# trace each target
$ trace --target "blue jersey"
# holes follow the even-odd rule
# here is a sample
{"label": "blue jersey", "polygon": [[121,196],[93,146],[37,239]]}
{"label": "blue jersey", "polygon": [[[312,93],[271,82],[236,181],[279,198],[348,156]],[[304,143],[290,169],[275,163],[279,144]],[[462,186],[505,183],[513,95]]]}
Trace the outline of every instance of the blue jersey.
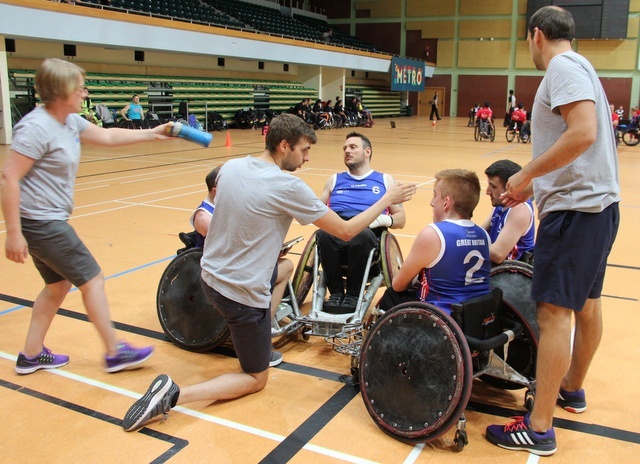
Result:
{"label": "blue jersey", "polygon": [[[214,212],[215,206],[206,199],[202,201],[202,202],[192,215],[190,219],[190,222],[193,227],[195,227],[194,220],[195,220],[195,216],[198,211],[203,211],[207,213],[212,216]],[[196,247],[203,247],[205,238],[203,235],[196,231]]]}
{"label": "blue jersey", "polygon": [[328,206],[340,216],[346,218],[350,218],[367,209],[375,203],[385,194],[387,189],[385,183],[384,174],[372,170],[364,176],[359,178],[353,176],[348,172],[336,173],[334,186],[330,195]]}
{"label": "blue jersey", "polygon": [[140,104],[130,103],[129,106],[127,113],[127,117],[130,119],[135,120],[141,120],[142,118],[142,107]]}
{"label": "blue jersey", "polygon": [[[511,260],[518,260],[525,252],[532,251],[534,247],[535,237],[534,215],[533,210],[532,201],[528,200],[525,204],[529,210],[530,214],[530,222],[527,231],[520,238],[514,247],[505,258]],[[496,241],[503,228],[511,208],[504,209],[501,205],[493,209],[489,229],[489,234],[493,244]]]}
{"label": "blue jersey", "polygon": [[429,224],[439,235],[441,243],[440,255],[428,266],[423,269],[419,275],[420,285],[418,292],[419,300],[430,303],[450,313],[452,303],[459,303],[469,299],[489,293],[490,259],[489,246],[491,242],[488,233],[482,228],[469,220],[447,220],[442,222]]}

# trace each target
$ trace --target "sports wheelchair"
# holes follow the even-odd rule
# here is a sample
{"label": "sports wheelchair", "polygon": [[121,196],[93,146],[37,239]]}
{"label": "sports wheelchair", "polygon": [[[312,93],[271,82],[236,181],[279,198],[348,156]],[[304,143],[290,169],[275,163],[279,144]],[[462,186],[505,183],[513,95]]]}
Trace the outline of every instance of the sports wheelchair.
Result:
{"label": "sports wheelchair", "polygon": [[[535,364],[538,335],[535,319],[535,306],[528,295],[533,267],[517,262],[507,262],[491,271],[491,293],[453,306],[451,316],[436,306],[420,302],[403,303],[384,313],[366,329],[361,340],[355,340],[352,352],[352,375],[359,386],[366,409],[378,427],[392,437],[410,444],[429,442],[443,435],[453,426],[457,425],[454,441],[459,452],[468,444],[464,412],[470,396],[473,379],[477,377],[489,385],[504,389],[517,389],[526,387],[524,406],[530,410],[533,406],[535,387]],[[532,304],[534,313],[528,312]]]}
{"label": "sports wheelchair", "polygon": [[517,141],[523,143],[527,143],[531,142],[531,126],[529,121],[526,121],[524,124],[520,125],[514,122],[513,122],[507,127],[505,135],[507,141],[510,143],[517,139]]}
{"label": "sports wheelchair", "polygon": [[[385,229],[379,238],[378,247],[371,250],[366,267],[367,271],[363,277],[354,313],[336,314],[326,312],[323,308],[327,288],[320,262],[316,236],[316,232],[309,238],[293,276],[293,286],[297,302],[303,302],[311,289],[312,295],[311,309],[308,315],[298,315],[298,321],[305,325],[304,334],[309,335],[322,336],[339,351],[343,343],[339,340],[344,336],[348,337],[351,331],[361,329],[364,316],[381,284],[390,287],[393,277],[402,264],[403,260],[400,248],[396,238]],[[345,264],[342,270],[346,270]]]}
{"label": "sports wheelchair", "polygon": [[[229,337],[230,333],[227,323],[205,296],[200,283],[202,248],[192,246],[190,234],[181,234],[181,238],[187,247],[179,250],[177,255],[169,264],[161,276],[157,292],[156,305],[159,321],[167,338],[178,347],[195,352],[207,352],[225,343]],[[288,288],[272,320],[272,338],[287,336],[301,330],[304,325],[297,320],[300,314],[298,301],[295,296],[291,282],[288,282]],[[303,238],[300,237],[283,245],[283,250],[288,249]]]}
{"label": "sports wheelchair", "polygon": [[495,130],[492,126],[488,119],[477,119],[476,124],[474,130],[474,137],[475,141],[485,140],[489,139],[492,143],[495,139]]}
{"label": "sports wheelchair", "polygon": [[[315,231],[306,245],[283,298],[272,320],[272,338],[284,337],[298,333],[306,340],[311,335],[324,336],[329,341],[354,328],[361,328],[363,317],[380,285],[390,286],[394,274],[402,263],[401,251],[395,236],[383,230],[380,239],[380,246],[372,250],[369,256],[367,273],[364,277],[355,312],[346,314],[330,314],[323,311],[322,306],[326,289],[319,261]],[[179,250],[177,256],[169,263],[160,280],[157,293],[156,304],[159,321],[164,332],[169,340],[179,347],[190,351],[201,352],[209,351],[223,344],[230,337],[229,329],[223,318],[208,301],[201,288],[200,280],[202,249],[194,247],[189,235],[182,233],[181,238],[186,247]],[[308,315],[302,315],[300,307],[313,287],[312,309]],[[302,239],[298,238],[282,246],[289,248]]]}

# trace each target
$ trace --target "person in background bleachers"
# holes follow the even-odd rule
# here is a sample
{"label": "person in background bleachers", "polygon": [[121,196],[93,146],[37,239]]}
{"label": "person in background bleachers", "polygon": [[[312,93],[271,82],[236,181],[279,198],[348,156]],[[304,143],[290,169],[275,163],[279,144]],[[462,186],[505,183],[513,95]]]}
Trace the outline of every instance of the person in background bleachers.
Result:
{"label": "person in background bleachers", "polygon": [[323,106],[323,112],[327,113],[329,116],[329,121],[332,125],[334,120],[333,111],[332,100],[327,100]]}
{"label": "person in background bleachers", "polygon": [[127,121],[131,121],[135,124],[137,128],[142,128],[142,124],[145,116],[143,108],[140,104],[140,100],[139,95],[135,94],[132,97],[132,101],[123,108],[120,113]]}
{"label": "person in background bleachers", "polygon": [[336,97],[336,102],[334,106],[333,111],[334,116],[340,118],[340,126],[349,126],[349,119],[345,111],[342,101],[340,97]]}
{"label": "person in background bleachers", "polygon": [[[318,125],[322,128],[330,124],[330,114],[325,111],[324,106],[321,99],[317,99],[313,107],[312,112],[317,116]],[[321,121],[324,120],[324,122]]]}
{"label": "person in background bleachers", "polygon": [[370,128],[374,123],[372,116],[372,112],[365,107],[360,98],[357,99],[357,104],[358,110],[366,119],[367,120],[366,125]]}

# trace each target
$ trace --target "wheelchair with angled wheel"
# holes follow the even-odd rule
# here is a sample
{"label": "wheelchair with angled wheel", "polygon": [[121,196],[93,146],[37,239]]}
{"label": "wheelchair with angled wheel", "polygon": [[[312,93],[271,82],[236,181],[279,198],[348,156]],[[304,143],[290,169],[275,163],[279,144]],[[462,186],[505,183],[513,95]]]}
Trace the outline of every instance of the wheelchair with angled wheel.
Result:
{"label": "wheelchair with angled wheel", "polygon": [[517,139],[517,141],[523,143],[527,143],[531,142],[530,129],[530,122],[526,121],[525,123],[515,123],[513,122],[507,127],[505,135],[506,140],[510,143]]}
{"label": "wheelchair with angled wheel", "polygon": [[481,119],[477,118],[474,130],[474,141],[489,140],[492,142],[495,140],[495,130],[491,123],[488,119]]}
{"label": "wheelchair with angled wheel", "polygon": [[[311,290],[311,308],[308,315],[300,316],[299,321],[305,325],[304,335],[323,336],[337,351],[349,354],[343,350],[345,342],[355,334],[362,331],[364,317],[377,291],[382,285],[390,286],[393,277],[402,264],[403,258],[397,239],[385,229],[381,234],[376,247],[370,251],[357,302],[354,311],[342,314],[328,313],[323,307],[327,290],[326,283],[322,267],[316,233],[309,238],[293,276],[293,287],[296,299],[299,303],[304,301]],[[343,278],[346,278],[346,265],[342,264]]]}
{"label": "wheelchair with angled wheel", "polygon": [[491,293],[452,306],[451,315],[437,306],[422,301],[403,303],[385,312],[379,312],[378,319],[366,328],[361,340],[354,340],[351,353],[358,360],[352,363],[352,375],[359,386],[366,409],[378,427],[387,434],[401,441],[412,444],[430,442],[443,435],[456,425],[454,442],[459,452],[468,444],[464,412],[470,397],[473,380],[477,378],[496,388],[513,390],[525,387],[524,408],[532,410],[535,392],[535,363],[537,354],[538,332],[534,303],[530,299],[532,267],[520,262],[508,261],[491,270]]}
{"label": "wheelchair with angled wheel", "polygon": [[[230,334],[229,328],[224,319],[208,300],[205,295],[200,283],[202,247],[191,247],[183,240],[187,247],[179,250],[177,255],[169,264],[161,276],[157,292],[156,305],[159,322],[167,338],[178,347],[195,352],[205,352],[210,351],[226,342]],[[272,338],[288,336],[300,331],[304,325],[298,321],[300,312],[291,281],[286,292],[272,320],[271,329]],[[301,238],[289,242],[283,246],[291,246]],[[182,234],[188,238],[188,234]]]}

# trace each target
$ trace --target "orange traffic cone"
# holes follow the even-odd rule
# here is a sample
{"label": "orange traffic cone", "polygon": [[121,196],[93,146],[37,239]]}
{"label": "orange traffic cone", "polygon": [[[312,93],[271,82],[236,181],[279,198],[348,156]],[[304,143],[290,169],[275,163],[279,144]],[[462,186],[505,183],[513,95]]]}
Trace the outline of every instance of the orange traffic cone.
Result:
{"label": "orange traffic cone", "polygon": [[434,118],[432,122],[432,126],[436,126],[436,119]]}
{"label": "orange traffic cone", "polygon": [[230,131],[227,131],[226,138],[225,147],[231,147],[232,145],[230,133]]}

